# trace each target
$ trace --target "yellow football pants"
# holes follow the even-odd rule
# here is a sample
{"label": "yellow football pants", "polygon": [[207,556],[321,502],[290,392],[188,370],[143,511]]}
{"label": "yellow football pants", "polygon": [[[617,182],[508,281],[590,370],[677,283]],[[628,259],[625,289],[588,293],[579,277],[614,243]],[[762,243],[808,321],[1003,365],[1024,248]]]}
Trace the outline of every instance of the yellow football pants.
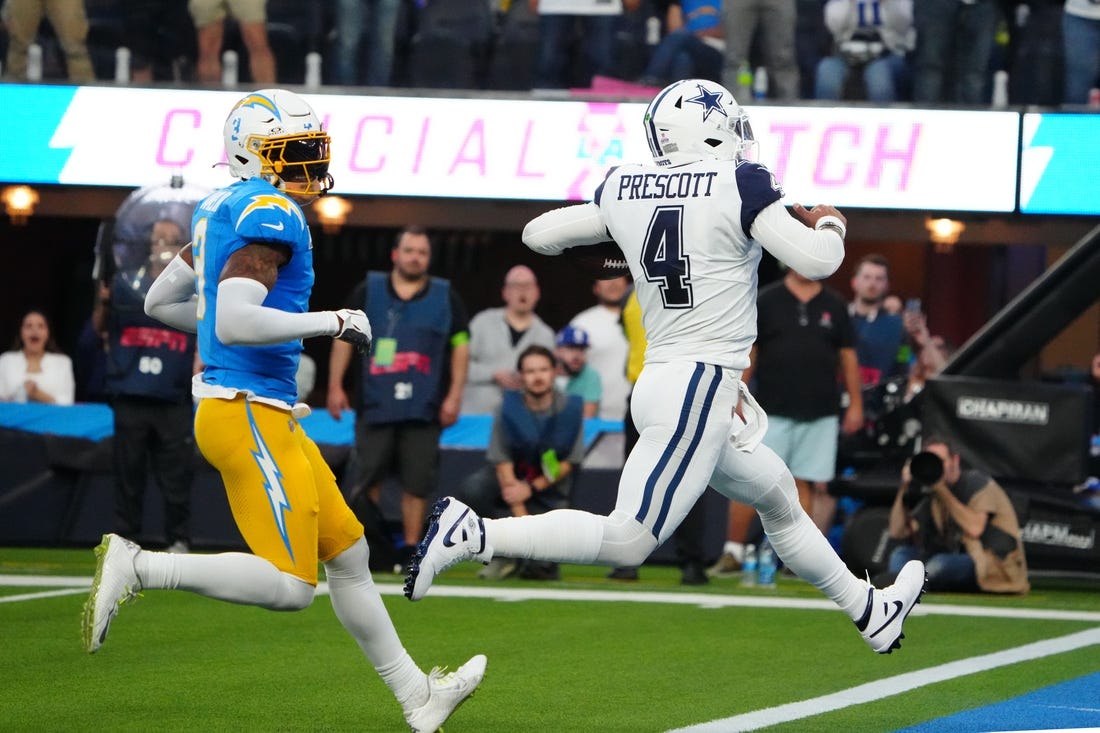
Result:
{"label": "yellow football pants", "polygon": [[261,403],[249,402],[242,396],[232,400],[209,398],[201,400],[195,419],[195,440],[204,457],[221,475],[235,522],[251,552],[272,562],[276,567],[313,585],[317,583],[317,562],[326,561],[347,549],[363,535],[363,528],[343,498],[334,476],[314,442],[306,434],[301,425],[286,411]]}

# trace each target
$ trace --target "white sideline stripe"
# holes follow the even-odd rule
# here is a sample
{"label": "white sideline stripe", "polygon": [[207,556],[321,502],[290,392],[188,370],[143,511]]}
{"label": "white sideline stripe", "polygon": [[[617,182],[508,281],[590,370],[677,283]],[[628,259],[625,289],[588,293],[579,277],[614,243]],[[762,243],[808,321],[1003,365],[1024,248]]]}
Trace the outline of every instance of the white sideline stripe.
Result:
{"label": "white sideline stripe", "polygon": [[[838,611],[837,606],[829,600],[654,591],[617,591],[533,588],[504,588],[485,584],[473,586],[437,585],[431,589],[431,597],[479,598],[510,602],[529,601],[630,602],[687,605],[713,609],[736,607],[806,610]],[[914,608],[910,615],[939,615],[1089,622],[1100,623],[1100,612],[1051,609],[1006,608],[952,604],[934,604],[922,603]],[[91,584],[91,576],[0,575],[0,587],[80,588],[85,591]],[[375,583],[382,595],[403,596],[403,585],[395,583]],[[317,595],[328,594],[327,583],[322,582],[317,585]],[[15,598],[24,599],[16,596],[0,596],[0,602]]]}
{"label": "white sideline stripe", "polygon": [[25,601],[53,597],[81,594],[88,592],[86,588],[68,588],[56,590],[5,596],[0,596],[0,603]]}
{"label": "white sideline stripe", "polygon": [[1004,666],[1071,651],[1100,643],[1100,628],[1095,628],[1002,651],[949,663],[876,681],[824,696],[756,711],[692,726],[675,729],[667,733],[730,733],[754,730],[874,701],[928,685]]}
{"label": "white sideline stripe", "polygon": [[[4,575],[0,574],[0,587],[62,587],[56,590],[5,596],[0,596],[0,603],[22,601],[86,593],[91,586],[92,578],[83,576],[38,576]],[[323,581],[318,583],[315,595],[328,595],[328,583]]]}

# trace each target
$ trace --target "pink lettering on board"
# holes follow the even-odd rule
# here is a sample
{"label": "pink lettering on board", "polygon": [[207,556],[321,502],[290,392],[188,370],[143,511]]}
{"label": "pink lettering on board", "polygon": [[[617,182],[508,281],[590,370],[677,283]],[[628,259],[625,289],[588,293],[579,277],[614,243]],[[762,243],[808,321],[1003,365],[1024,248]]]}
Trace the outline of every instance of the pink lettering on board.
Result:
{"label": "pink lettering on board", "polygon": [[882,184],[882,179],[885,165],[890,162],[900,164],[899,174],[897,180],[897,190],[902,191],[907,189],[910,175],[914,162],[922,128],[921,123],[914,123],[910,125],[908,140],[901,148],[888,148],[888,138],[891,132],[891,127],[884,125],[880,126],[876,138],[867,181],[867,187],[877,190]]}
{"label": "pink lettering on board", "polygon": [[[834,169],[829,162],[835,162],[854,151],[858,151],[861,129],[858,125],[838,124],[827,126],[823,134],[815,166],[813,179],[815,184],[828,187],[845,185],[852,180],[855,165],[851,162],[843,163]],[[849,143],[845,143],[842,138],[849,138]],[[830,173],[827,169],[831,168],[837,172]]]}
{"label": "pink lettering on board", "polygon": [[516,176],[521,178],[525,177],[542,178],[546,176],[546,172],[537,172],[527,170],[527,156],[530,145],[532,131],[534,124],[534,120],[528,120],[526,125],[522,142],[516,170]]}
{"label": "pink lettering on board", "polygon": [[777,157],[774,173],[777,180],[781,182],[785,179],[786,173],[795,139],[798,134],[806,132],[810,129],[808,124],[776,123],[771,125],[770,132],[779,136]]}
{"label": "pink lettering on board", "polygon": [[351,155],[349,163],[349,170],[358,173],[373,173],[382,170],[386,162],[385,156],[381,154],[369,161],[360,161],[359,156],[360,146],[371,147],[375,140],[374,136],[369,136],[373,129],[378,129],[381,137],[388,137],[393,133],[394,122],[392,117],[371,115],[361,118],[357,126],[355,137],[353,141]]}
{"label": "pink lettering on board", "polygon": [[420,124],[420,139],[416,147],[416,155],[412,160],[412,173],[420,173],[420,161],[423,160],[423,150],[428,143],[428,129],[431,128],[431,118],[426,116]]}
{"label": "pink lettering on board", "polygon": [[452,176],[459,165],[477,165],[480,176],[484,176],[486,172],[486,159],[484,125],[484,119],[477,119],[472,124],[455,157],[447,174]]}
{"label": "pink lettering on board", "polygon": [[422,123],[420,136],[415,155],[412,171],[413,174],[419,174],[422,158],[426,144],[431,121],[431,117],[425,117]]}
{"label": "pink lettering on board", "polygon": [[197,109],[173,109],[166,114],[163,122],[156,158],[157,164],[161,166],[187,166],[192,160],[194,152],[193,147],[186,147],[182,154],[182,158],[169,158],[168,149],[169,136],[176,122],[177,117],[182,118],[181,124],[187,125],[187,117],[191,120],[190,129],[196,129],[200,126],[201,114]]}

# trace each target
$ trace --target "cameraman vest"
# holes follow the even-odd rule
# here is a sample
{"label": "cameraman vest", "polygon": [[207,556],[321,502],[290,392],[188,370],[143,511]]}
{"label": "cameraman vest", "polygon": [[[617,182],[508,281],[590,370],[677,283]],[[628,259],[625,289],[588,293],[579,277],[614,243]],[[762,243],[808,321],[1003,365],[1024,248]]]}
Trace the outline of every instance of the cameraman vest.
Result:
{"label": "cameraman vest", "polygon": [[141,294],[117,283],[112,288],[112,305],[108,327],[107,365],[105,382],[107,393],[113,396],[141,397],[175,403],[183,403],[190,400],[196,336],[172,329],[145,314]]}
{"label": "cameraman vest", "polygon": [[[369,272],[367,278],[365,311],[371,323],[374,339],[370,358],[363,360],[361,400],[361,415],[369,425],[411,421],[436,422],[443,395],[443,379],[448,367],[446,362],[452,319],[449,281],[432,277],[425,291],[408,301],[402,300],[391,292],[388,273]],[[392,357],[383,364],[378,363],[379,343],[391,338],[397,342]]]}
{"label": "cameraman vest", "polygon": [[504,392],[501,409],[502,426],[516,470],[517,477],[528,480],[541,474],[542,454],[553,448],[559,460],[563,460],[571,454],[579,432],[583,427],[583,401],[579,396],[556,393],[549,414],[545,416],[536,416],[527,406],[521,392],[510,390]]}

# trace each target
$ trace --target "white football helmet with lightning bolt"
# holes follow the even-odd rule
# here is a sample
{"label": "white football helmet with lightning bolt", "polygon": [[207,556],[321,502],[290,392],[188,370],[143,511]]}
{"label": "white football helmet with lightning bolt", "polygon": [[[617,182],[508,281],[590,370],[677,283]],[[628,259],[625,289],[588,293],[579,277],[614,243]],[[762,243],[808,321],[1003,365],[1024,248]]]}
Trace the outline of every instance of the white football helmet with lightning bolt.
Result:
{"label": "white football helmet with lightning bolt", "polygon": [[332,187],[332,177],[328,174],[330,138],[310,105],[298,95],[284,89],[264,89],[252,93],[241,99],[232,109],[224,125],[223,135],[229,168],[233,176],[244,179],[262,177],[283,191],[287,182],[298,184],[295,193],[321,195]]}
{"label": "white football helmet with lightning bolt", "polygon": [[711,158],[722,160],[739,160],[749,157],[755,143],[747,115],[728,90],[715,82],[699,79],[688,79],[673,83],[656,95],[646,110],[644,121],[647,138],[654,161],[659,166],[675,166]]}

